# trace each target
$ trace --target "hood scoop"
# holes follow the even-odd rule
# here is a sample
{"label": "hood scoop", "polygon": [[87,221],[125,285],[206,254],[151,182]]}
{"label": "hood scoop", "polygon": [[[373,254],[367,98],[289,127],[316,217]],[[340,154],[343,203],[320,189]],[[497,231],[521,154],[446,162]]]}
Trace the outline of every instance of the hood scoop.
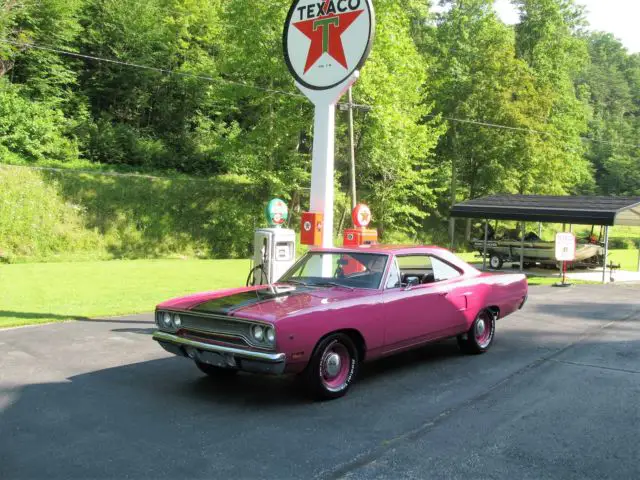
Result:
{"label": "hood scoop", "polygon": [[191,308],[191,311],[211,314],[230,315],[240,309],[271,300],[288,296],[295,293],[301,293],[301,289],[295,286],[273,285],[273,290],[267,287],[261,289],[242,292],[217,298],[198,304]]}
{"label": "hood scoop", "polygon": [[272,289],[268,287],[257,291],[255,293],[264,298],[274,298],[284,296],[293,293],[297,291],[297,287],[293,286],[272,285]]}

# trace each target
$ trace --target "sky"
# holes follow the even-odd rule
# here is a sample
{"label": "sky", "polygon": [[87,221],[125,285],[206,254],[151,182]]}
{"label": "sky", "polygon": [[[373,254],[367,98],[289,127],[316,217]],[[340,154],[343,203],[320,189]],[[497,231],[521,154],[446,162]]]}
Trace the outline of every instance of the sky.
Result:
{"label": "sky", "polygon": [[[576,3],[585,5],[587,17],[592,29],[610,32],[624,44],[631,53],[640,53],[640,29],[638,23],[640,19],[640,0],[576,0]],[[512,24],[517,23],[518,16],[508,0],[496,0],[496,9],[505,23]]]}

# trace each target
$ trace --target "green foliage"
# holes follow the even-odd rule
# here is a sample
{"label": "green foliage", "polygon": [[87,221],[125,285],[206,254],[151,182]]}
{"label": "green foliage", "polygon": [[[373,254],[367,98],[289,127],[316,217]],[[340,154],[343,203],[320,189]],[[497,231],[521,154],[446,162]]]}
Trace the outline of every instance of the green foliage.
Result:
{"label": "green foliage", "polygon": [[[246,255],[259,205],[276,195],[289,201],[293,226],[308,207],[313,107],[296,89],[282,59],[282,25],[290,3],[247,0],[49,0],[31,3],[0,0],[0,38],[14,43],[0,42],[0,162],[187,176],[197,180],[160,180],[43,174],[38,176],[63,211],[69,205],[83,205],[76,217],[64,221],[92,239],[99,255],[134,257],[179,254],[217,257]],[[631,55],[609,34],[585,34],[583,13],[573,0],[513,0],[521,15],[517,26],[507,27],[495,14],[492,0],[443,0],[444,13],[433,16],[429,0],[376,0],[377,34],[372,54],[353,90],[356,103],[373,106],[370,111],[355,110],[356,163],[359,199],[370,204],[382,239],[447,243],[446,222],[450,203],[494,193],[569,194],[573,193],[640,194],[640,55]],[[348,223],[349,155],[346,114],[336,113],[336,229]],[[17,254],[49,255],[66,249],[55,241],[36,244],[31,238]],[[115,60],[106,62],[61,55],[49,47]],[[34,188],[20,194],[39,199]],[[507,129],[490,128],[482,123],[503,124]],[[603,142],[584,142],[583,135]]]}
{"label": "green foliage", "polygon": [[629,55],[621,43],[610,34],[594,33],[588,37],[591,62],[578,79],[578,83],[589,95],[593,116],[589,130],[590,137],[606,143],[594,143],[589,146],[587,156],[594,165],[599,192],[604,194],[625,195],[636,195],[640,194],[640,113],[640,55]]}
{"label": "green foliage", "polygon": [[64,252],[80,252],[85,251],[100,252],[103,246],[99,235],[84,225],[84,207],[67,199],[61,194],[57,183],[48,181],[39,173],[19,168],[0,168],[0,257],[10,260],[14,257],[49,257]]}
{"label": "green foliage", "polygon": [[363,196],[371,205],[375,213],[374,218],[382,238],[387,230],[414,234],[420,229],[421,221],[435,208],[437,189],[434,180],[435,165],[432,153],[441,130],[436,126],[422,120],[431,112],[431,107],[423,103],[425,88],[429,81],[426,64],[412,39],[410,17],[403,5],[391,0],[376,2],[378,25],[375,48],[362,73],[362,78],[354,89],[354,94],[364,102],[376,106],[358,126],[361,133],[361,147],[358,152],[359,181]]}
{"label": "green foliage", "polygon": [[42,101],[30,101],[22,95],[22,89],[18,86],[11,84],[0,78],[0,158],[7,162],[12,160],[8,157],[21,158],[28,162],[40,162],[49,159],[63,161],[75,159],[78,155],[78,148],[74,139],[67,135],[72,125],[65,117],[62,111],[49,103]]}
{"label": "green foliage", "polygon": [[37,173],[24,169],[12,167],[0,169],[0,248],[6,257],[30,257],[45,259],[86,251],[100,258],[151,258],[181,255],[208,258],[246,258],[252,250],[253,229],[263,226],[262,207],[268,199],[245,178],[231,176],[208,180],[179,179],[162,179],[154,177],[127,177],[86,174],[74,175],[46,172]]}
{"label": "green foliage", "polygon": [[[519,99],[530,87],[530,75],[525,65],[516,58],[513,32],[498,19],[489,0],[475,0],[462,2],[451,2],[450,10],[442,15],[425,46],[425,52],[433,61],[430,66],[434,80],[428,99],[434,103],[437,112],[446,118],[486,121],[520,128]],[[498,191],[516,191],[515,183],[519,171],[513,160],[521,144],[513,133],[452,120],[447,122],[447,131],[438,144],[438,158],[445,161],[451,178],[450,190],[452,203],[461,198],[473,198]]]}
{"label": "green foliage", "polygon": [[588,53],[585,42],[578,35],[581,26],[585,23],[582,11],[572,0],[515,0],[514,4],[520,8],[521,21],[516,28],[516,46],[519,57],[525,60],[532,74],[531,94],[522,104],[523,126],[533,130],[542,131],[550,135],[529,135],[524,141],[518,157],[518,193],[568,194],[591,188],[592,180],[591,166],[584,156],[585,146],[580,137],[586,132],[589,113],[587,101],[573,83],[581,70],[588,62]]}

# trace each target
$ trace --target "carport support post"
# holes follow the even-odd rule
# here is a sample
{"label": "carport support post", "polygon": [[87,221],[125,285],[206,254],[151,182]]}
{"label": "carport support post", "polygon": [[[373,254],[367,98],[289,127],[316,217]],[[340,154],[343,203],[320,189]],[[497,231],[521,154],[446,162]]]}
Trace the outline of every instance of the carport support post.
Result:
{"label": "carport support post", "polygon": [[482,266],[483,271],[486,271],[486,262],[487,252],[488,232],[488,221],[489,220],[485,219],[485,230],[484,235],[483,256],[483,268]]}
{"label": "carport support post", "polygon": [[605,238],[604,242],[605,244],[604,248],[605,248],[603,260],[603,270],[602,283],[605,284],[607,283],[606,272],[607,263],[609,246],[609,228],[607,225],[605,228]]}
{"label": "carport support post", "polygon": [[450,223],[449,227],[450,231],[450,250],[453,251],[455,247],[455,228],[456,218],[454,217],[450,217]]}
{"label": "carport support post", "polygon": [[520,260],[520,272],[524,272],[524,248],[525,240],[526,224],[523,220],[522,225],[521,241]]}

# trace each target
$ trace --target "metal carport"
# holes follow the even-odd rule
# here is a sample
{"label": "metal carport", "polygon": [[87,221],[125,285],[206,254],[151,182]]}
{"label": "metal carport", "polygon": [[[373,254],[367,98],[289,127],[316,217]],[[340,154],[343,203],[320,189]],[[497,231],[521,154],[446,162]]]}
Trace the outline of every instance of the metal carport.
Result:
{"label": "metal carport", "polygon": [[574,225],[596,225],[605,227],[605,250],[603,262],[603,283],[606,283],[606,274],[609,238],[609,226],[633,226],[640,227],[640,197],[580,196],[503,195],[495,195],[471,200],[454,205],[450,211],[451,218],[473,218],[485,220],[485,257],[488,232],[488,220],[501,220],[518,221],[522,223],[521,271],[523,268],[525,222],[560,223]]}

